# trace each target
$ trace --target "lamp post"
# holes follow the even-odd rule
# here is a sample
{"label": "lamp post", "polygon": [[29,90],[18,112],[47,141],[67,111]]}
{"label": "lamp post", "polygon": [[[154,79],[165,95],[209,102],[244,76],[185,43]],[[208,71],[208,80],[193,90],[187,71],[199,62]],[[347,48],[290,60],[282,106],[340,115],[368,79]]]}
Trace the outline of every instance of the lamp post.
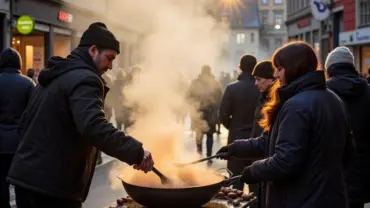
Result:
{"label": "lamp post", "polygon": [[335,5],[334,0],[323,0],[324,4],[325,3],[329,10],[329,15],[327,25],[327,31],[326,31],[328,34],[328,50],[329,52],[332,48],[334,42],[333,35],[333,23],[334,19],[333,17],[334,15],[333,10]]}

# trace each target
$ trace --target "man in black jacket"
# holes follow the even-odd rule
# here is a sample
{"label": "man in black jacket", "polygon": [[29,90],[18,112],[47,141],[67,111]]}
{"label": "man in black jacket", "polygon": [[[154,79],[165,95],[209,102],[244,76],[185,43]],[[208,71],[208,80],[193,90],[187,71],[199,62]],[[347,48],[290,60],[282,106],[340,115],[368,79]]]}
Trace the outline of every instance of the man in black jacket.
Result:
{"label": "man in black jacket", "polygon": [[[250,137],[255,138],[260,137],[263,132],[263,130],[258,123],[262,117],[261,111],[267,99],[270,89],[274,83],[274,70],[271,61],[262,61],[257,64],[253,70],[252,75],[255,79],[255,84],[261,93],[258,104],[255,111],[255,117],[252,132]],[[259,200],[258,204],[252,206],[260,208],[264,208],[265,207],[263,202],[265,201],[265,183],[258,183],[258,192],[256,187],[257,195]],[[264,132],[263,136],[267,138],[268,132]],[[266,149],[266,156],[268,155],[268,151]]]}
{"label": "man in black jacket", "polygon": [[21,58],[18,52],[11,48],[7,48],[0,55],[0,131],[0,208],[10,208],[9,201],[9,183],[6,182],[6,178],[8,173],[13,156],[17,149],[20,138],[18,130],[20,124],[21,116],[25,109],[31,96],[31,94],[36,84],[29,78],[20,74],[21,62]]}
{"label": "man in black jacket", "polygon": [[82,206],[82,202],[86,199],[94,171],[97,158],[97,149],[124,162],[146,172],[152,169],[153,163],[150,153],[144,150],[140,142],[120,131],[107,121],[104,112],[104,99],[108,89],[105,85],[105,81],[100,77],[103,73],[112,68],[112,63],[119,51],[119,43],[114,36],[103,23],[98,22],[90,25],[83,35],[79,45],[66,59],[59,57],[52,57],[48,62],[46,68],[40,73],[39,84],[36,88],[24,115],[21,126],[22,137],[21,142],[13,160],[8,176],[8,181],[16,187],[17,203],[17,208],[56,207],[63,207],[73,208]]}
{"label": "man in black jacket", "polygon": [[325,67],[329,78],[327,81],[328,88],[335,92],[343,101],[346,106],[348,114],[351,119],[351,125],[356,145],[356,156],[349,166],[345,170],[345,176],[347,187],[347,192],[350,204],[350,208],[364,207],[364,204],[370,202],[370,134],[369,130],[370,116],[370,88],[366,80],[360,76],[355,67],[354,62],[354,57],[351,51],[345,47],[338,47],[327,56]]}
{"label": "man in black jacket", "polygon": [[[238,78],[238,81],[230,84],[226,87],[224,94],[222,98],[219,110],[219,115],[221,123],[229,130],[228,144],[232,143],[236,140],[250,137],[254,120],[254,113],[258,102],[259,92],[257,88],[254,84],[255,81],[251,74],[257,62],[256,58],[251,55],[245,55],[241,58],[239,67],[242,72]],[[229,160],[227,167],[231,170],[234,175],[239,175],[245,166],[249,165],[251,161],[239,160]],[[245,184],[238,182],[234,184],[234,188],[242,190]]]}
{"label": "man in black jacket", "polygon": [[251,135],[251,139],[259,136],[262,134],[263,130],[259,125],[258,123],[262,116],[261,113],[262,108],[266,101],[270,89],[274,83],[274,69],[273,69],[271,61],[262,61],[257,64],[252,73],[252,77],[253,75],[255,79],[255,84],[261,93],[258,104],[255,111],[255,116],[254,123]]}

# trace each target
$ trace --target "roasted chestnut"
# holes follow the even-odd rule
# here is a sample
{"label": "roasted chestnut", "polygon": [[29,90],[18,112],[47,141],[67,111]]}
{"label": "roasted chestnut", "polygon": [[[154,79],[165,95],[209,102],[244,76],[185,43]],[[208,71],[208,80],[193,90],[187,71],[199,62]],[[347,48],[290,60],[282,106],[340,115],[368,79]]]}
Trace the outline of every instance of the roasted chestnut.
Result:
{"label": "roasted chestnut", "polygon": [[241,197],[243,201],[248,201],[253,198],[253,197],[248,194],[243,194]]}
{"label": "roasted chestnut", "polygon": [[227,187],[226,187],[223,192],[226,194],[229,194],[231,192],[231,188]]}
{"label": "roasted chestnut", "polygon": [[229,192],[227,196],[232,199],[236,199],[238,197],[235,193],[231,192],[230,193]]}
{"label": "roasted chestnut", "polygon": [[243,195],[243,191],[239,190],[237,190],[236,193],[238,197],[241,197]]}
{"label": "roasted chestnut", "polygon": [[239,206],[241,203],[241,199],[235,199],[233,202],[234,207],[235,206]]}
{"label": "roasted chestnut", "polygon": [[223,192],[220,192],[216,195],[219,197],[223,197],[227,195]]}

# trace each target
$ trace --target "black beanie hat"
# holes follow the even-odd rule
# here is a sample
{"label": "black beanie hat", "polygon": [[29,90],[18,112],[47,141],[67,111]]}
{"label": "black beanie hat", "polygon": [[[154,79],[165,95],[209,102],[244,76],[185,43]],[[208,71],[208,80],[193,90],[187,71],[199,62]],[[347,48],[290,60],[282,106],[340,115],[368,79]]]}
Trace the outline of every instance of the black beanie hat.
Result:
{"label": "black beanie hat", "polygon": [[246,54],[242,56],[240,60],[240,64],[239,67],[243,72],[247,72],[252,73],[252,72],[254,68],[257,63],[257,61],[255,57],[252,55]]}
{"label": "black beanie hat", "polygon": [[98,47],[110,49],[115,50],[119,55],[120,51],[120,44],[111,31],[109,31],[104,23],[98,22],[96,22],[91,24],[88,28],[83,34],[80,41],[79,46],[79,47],[96,45]]}
{"label": "black beanie hat", "polygon": [[21,67],[21,62],[22,62],[20,54],[14,49],[12,48],[5,48],[0,54],[0,70],[6,68],[11,68],[20,69]]}
{"label": "black beanie hat", "polygon": [[274,79],[274,75],[273,77],[274,71],[271,61],[261,61],[263,62],[259,62],[255,67],[252,73],[252,76],[261,77],[261,78],[270,79]]}

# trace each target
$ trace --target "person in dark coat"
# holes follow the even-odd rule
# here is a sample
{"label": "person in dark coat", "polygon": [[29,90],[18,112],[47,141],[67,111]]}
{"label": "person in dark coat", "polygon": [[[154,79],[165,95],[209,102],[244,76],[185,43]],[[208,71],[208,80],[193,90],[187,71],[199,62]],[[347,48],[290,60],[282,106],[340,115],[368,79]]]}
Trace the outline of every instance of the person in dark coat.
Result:
{"label": "person in dark coat", "polygon": [[366,79],[369,84],[370,82],[370,67],[369,65],[368,71],[368,75]]}
{"label": "person in dark coat", "polygon": [[351,125],[356,145],[356,155],[354,159],[345,170],[345,176],[347,187],[347,191],[349,200],[350,208],[364,207],[365,204],[370,202],[370,133],[369,129],[370,119],[370,87],[366,80],[360,76],[355,67],[353,54],[347,47],[338,47],[327,56],[325,67],[329,78],[327,81],[328,88],[335,92],[344,102],[351,120]]}
{"label": "person in dark coat", "polygon": [[[262,119],[262,115],[261,110],[267,100],[270,89],[274,83],[274,70],[271,61],[262,61],[257,64],[253,70],[252,75],[255,79],[255,85],[259,90],[261,94],[259,100],[258,104],[255,111],[255,115],[254,122],[252,130],[250,137],[253,138],[259,137],[263,133],[263,129],[258,122]],[[253,207],[264,208],[264,203],[260,203],[265,201],[265,193],[266,191],[264,183],[259,183],[258,186],[257,196],[259,200],[257,204],[250,206]],[[268,133],[266,131],[265,135],[266,137]]]}
{"label": "person in dark coat", "polygon": [[10,198],[9,193],[9,184],[6,179],[14,153],[16,152],[20,139],[19,128],[21,117],[28,103],[35,85],[35,83],[29,78],[20,74],[21,62],[21,58],[18,52],[11,48],[9,48],[2,51],[0,55],[0,131],[0,207],[5,208],[10,208],[9,202]]}
{"label": "person in dark coat", "polygon": [[[267,182],[266,208],[290,208],[305,207],[326,208],[330,207],[347,208],[348,204],[343,169],[351,160],[354,156],[355,148],[349,121],[344,104],[337,95],[326,87],[325,74],[323,70],[317,70],[318,62],[314,49],[305,42],[299,41],[289,43],[278,49],[275,53],[272,60],[275,71],[274,77],[279,80],[271,89],[270,95],[271,100],[267,102],[262,110],[264,118],[259,122],[269,134],[268,139],[261,137],[237,141],[220,149],[218,153],[228,153],[229,157],[246,158],[254,158],[264,156],[266,148],[268,148],[268,157],[254,162],[245,168],[242,174],[241,181],[250,184],[261,182]],[[300,57],[293,60],[292,57]]]}
{"label": "person in dark coat", "polygon": [[267,99],[270,89],[274,83],[274,70],[271,61],[262,61],[257,64],[254,69],[252,73],[253,78],[254,77],[255,81],[255,85],[259,90],[261,94],[260,95],[259,101],[255,111],[255,115],[254,122],[252,130],[250,137],[255,138],[261,135],[263,131],[263,129],[258,123],[262,118],[261,110],[267,100]]}
{"label": "person in dark coat", "polygon": [[[206,145],[207,147],[207,156],[212,156],[213,139],[213,135],[216,131],[216,125],[218,121],[217,116],[217,112],[222,94],[221,85],[215,78],[211,71],[211,68],[207,65],[203,66],[200,74],[197,79],[193,80],[191,84],[187,93],[187,97],[191,105],[199,111],[200,115],[192,116],[191,125],[196,134],[196,140],[197,150],[200,155],[203,151],[202,144],[202,140],[205,133],[207,137]],[[213,162],[209,160],[208,166]]]}
{"label": "person in dark coat", "polygon": [[[257,63],[256,57],[247,54],[241,57],[239,68],[242,72],[239,76],[237,81],[228,85],[225,90],[224,94],[222,98],[219,110],[219,115],[221,122],[225,128],[229,130],[228,140],[228,144],[232,144],[235,140],[247,138],[250,136],[252,130],[254,119],[254,113],[258,103],[258,99],[260,94],[257,87],[254,84],[255,80],[251,74]],[[240,160],[229,160],[227,166],[234,175],[239,175],[246,165],[250,164],[250,161]],[[234,188],[242,190],[245,184],[237,182],[233,184]],[[251,185],[251,191],[256,192],[257,186],[254,190]]]}
{"label": "person in dark coat", "polygon": [[101,77],[107,70],[112,68],[112,62],[120,51],[119,43],[114,36],[107,28],[104,23],[97,22],[90,25],[88,29],[84,32],[78,47],[73,50],[67,58],[53,57],[49,59],[45,69],[41,71],[39,78],[39,84],[36,88],[27,107],[21,123],[21,141],[12,162],[8,176],[9,183],[15,186],[18,208],[55,207],[82,208],[82,202],[86,199],[94,172],[97,158],[97,149],[128,164],[146,172],[152,169],[153,163],[150,153],[144,150],[140,142],[114,127],[106,118],[104,112],[104,98],[109,89]]}

